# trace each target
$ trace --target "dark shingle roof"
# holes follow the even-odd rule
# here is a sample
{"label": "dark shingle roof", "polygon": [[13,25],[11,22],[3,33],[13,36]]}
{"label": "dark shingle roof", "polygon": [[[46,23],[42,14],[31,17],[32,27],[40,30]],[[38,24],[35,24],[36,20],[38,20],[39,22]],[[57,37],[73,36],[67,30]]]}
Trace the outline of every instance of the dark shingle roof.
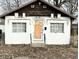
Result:
{"label": "dark shingle roof", "polygon": [[[55,9],[68,16],[73,19],[77,18],[68,13],[55,6],[49,3],[44,0],[41,0],[39,1],[43,2],[48,5]],[[19,9],[24,7],[34,2],[38,1],[39,0],[32,0],[32,1],[22,6],[17,8],[18,9],[13,10],[2,15],[0,15],[1,18],[5,17],[6,15],[11,13],[17,10],[19,10]]]}

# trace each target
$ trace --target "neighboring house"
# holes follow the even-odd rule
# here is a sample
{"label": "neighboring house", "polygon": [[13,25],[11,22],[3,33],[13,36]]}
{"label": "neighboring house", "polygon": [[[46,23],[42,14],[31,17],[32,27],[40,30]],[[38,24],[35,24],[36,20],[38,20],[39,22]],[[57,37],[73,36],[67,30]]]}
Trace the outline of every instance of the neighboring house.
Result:
{"label": "neighboring house", "polygon": [[76,24],[72,24],[72,27],[71,34],[75,36],[76,35],[78,35],[78,23]]}
{"label": "neighboring house", "polygon": [[0,42],[2,38],[3,40],[5,37],[4,38],[5,29],[5,25],[4,27],[5,21],[5,20],[0,18]]}
{"label": "neighboring house", "polygon": [[46,43],[44,44],[53,45],[51,44],[55,45],[70,44],[70,38],[71,32],[72,22],[75,18],[75,17],[59,9],[58,7],[54,6],[43,0],[32,0],[32,1],[21,7],[16,9],[17,10],[14,10],[1,16],[0,17],[4,19],[5,19],[5,44],[24,44],[39,43]]}
{"label": "neighboring house", "polygon": [[3,34],[5,32],[5,28],[4,23],[5,25],[5,20],[0,18],[0,30],[2,30]]}

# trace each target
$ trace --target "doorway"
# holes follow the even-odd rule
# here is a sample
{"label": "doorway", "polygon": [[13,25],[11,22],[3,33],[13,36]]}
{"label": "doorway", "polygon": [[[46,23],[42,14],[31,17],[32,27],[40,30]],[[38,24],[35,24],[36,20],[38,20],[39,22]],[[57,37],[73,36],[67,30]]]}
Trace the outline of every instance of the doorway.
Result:
{"label": "doorway", "polygon": [[34,25],[34,29],[33,36],[32,43],[43,43],[44,41],[43,37],[44,39],[43,34],[43,21],[41,20],[35,20]]}

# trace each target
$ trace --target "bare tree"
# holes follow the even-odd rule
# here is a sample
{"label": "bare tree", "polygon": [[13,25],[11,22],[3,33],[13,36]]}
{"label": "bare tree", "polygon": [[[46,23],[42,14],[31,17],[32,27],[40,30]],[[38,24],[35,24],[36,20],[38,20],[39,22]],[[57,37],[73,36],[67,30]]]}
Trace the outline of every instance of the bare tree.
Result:
{"label": "bare tree", "polygon": [[0,6],[5,10],[10,11],[15,8],[19,7],[21,3],[21,0],[4,0],[0,2]]}
{"label": "bare tree", "polygon": [[14,0],[17,7],[19,7],[21,3],[21,0]]}
{"label": "bare tree", "polygon": [[78,15],[74,15],[76,14],[74,13],[78,11],[78,0],[67,0],[67,3],[63,4],[67,7],[69,13],[76,16]]}
{"label": "bare tree", "polygon": [[[77,6],[78,8],[78,0],[48,0],[49,4],[51,1],[52,4],[60,8],[62,8],[67,12],[71,14],[75,15],[75,12],[79,11],[78,10]],[[65,7],[62,6],[63,4],[64,6]],[[67,10],[65,10],[66,7]]]}
{"label": "bare tree", "polygon": [[11,8],[10,1],[8,0],[6,0],[7,9],[10,10],[11,10]]}

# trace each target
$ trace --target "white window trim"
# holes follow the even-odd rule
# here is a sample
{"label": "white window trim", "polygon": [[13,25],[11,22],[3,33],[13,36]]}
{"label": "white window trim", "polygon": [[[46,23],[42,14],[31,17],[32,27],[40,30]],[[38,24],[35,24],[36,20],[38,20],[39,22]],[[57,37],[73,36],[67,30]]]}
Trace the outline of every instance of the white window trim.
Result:
{"label": "white window trim", "polygon": [[[64,23],[50,23],[50,31],[51,33],[64,33]],[[56,32],[54,30],[56,30],[57,29],[57,30],[60,30],[60,29],[57,29],[59,24],[62,24],[63,28],[61,29],[61,32],[58,31],[58,32]],[[51,27],[53,27],[54,25],[55,29],[54,28],[51,28]],[[57,28],[56,27],[55,25],[57,25]]]}
{"label": "white window trim", "polygon": [[29,31],[29,26],[28,28],[29,23],[29,19],[24,20],[26,19],[22,20],[24,19],[21,20],[17,19],[18,20],[14,19],[10,19],[9,23],[11,28],[10,34],[11,33],[15,33],[16,35],[17,32],[14,32],[12,30],[12,23],[16,22],[20,23],[19,22],[28,24],[27,25],[26,29],[27,28],[26,30],[27,32],[19,32],[17,33],[26,33]]}
{"label": "white window trim", "polygon": [[[47,31],[53,34],[62,34],[66,33],[66,28],[65,30],[66,22],[67,21],[63,21],[53,20],[48,20],[48,25],[47,23],[48,27],[49,30]],[[50,32],[50,24],[51,23],[63,23],[64,25],[64,33],[56,33],[52,32],[54,33]]]}
{"label": "white window trim", "polygon": [[[27,27],[27,23],[23,23],[23,22],[14,22],[12,23],[12,32],[14,32],[14,33],[19,33],[19,32],[27,32],[27,28],[26,27]],[[20,24],[21,26],[20,27],[17,27],[17,25],[19,25]],[[22,28],[23,25],[25,28]],[[15,24],[16,26],[13,26]],[[14,30],[16,30],[15,32]],[[19,29],[18,29],[19,28]],[[19,30],[19,31],[18,31]],[[23,31],[24,30],[24,31]]]}

